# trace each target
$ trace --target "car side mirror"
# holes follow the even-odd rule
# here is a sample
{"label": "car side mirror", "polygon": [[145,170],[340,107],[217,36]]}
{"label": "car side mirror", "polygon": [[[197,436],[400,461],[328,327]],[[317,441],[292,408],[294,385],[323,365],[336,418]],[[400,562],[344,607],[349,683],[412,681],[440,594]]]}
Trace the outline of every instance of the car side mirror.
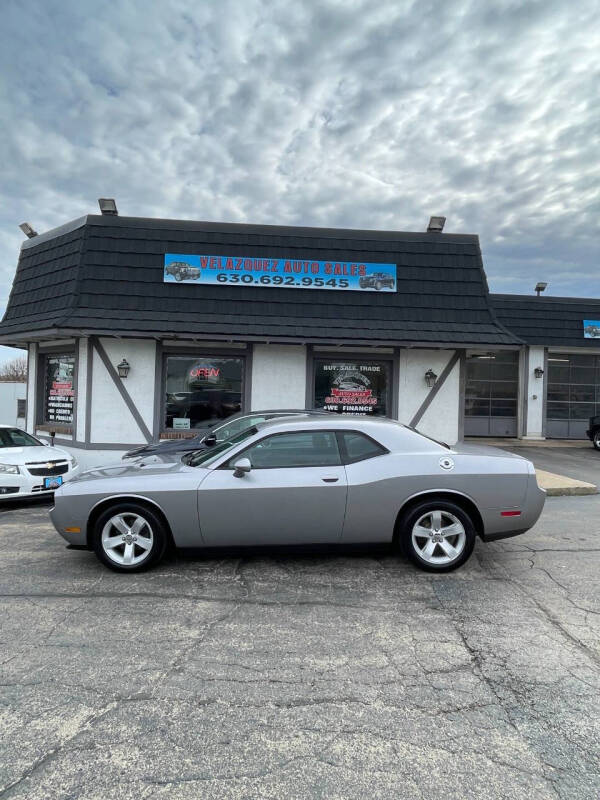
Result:
{"label": "car side mirror", "polygon": [[251,463],[249,459],[244,456],[234,463],[234,477],[241,478],[247,473],[251,471],[252,467]]}
{"label": "car side mirror", "polygon": [[207,446],[211,447],[215,445],[217,441],[216,435],[214,434],[215,433],[207,435],[203,440],[203,444]]}

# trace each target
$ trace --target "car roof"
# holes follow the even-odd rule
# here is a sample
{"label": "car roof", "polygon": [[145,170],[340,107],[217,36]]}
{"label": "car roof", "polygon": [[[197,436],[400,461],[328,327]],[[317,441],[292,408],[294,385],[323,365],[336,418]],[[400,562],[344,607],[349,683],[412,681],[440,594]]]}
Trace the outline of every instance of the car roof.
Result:
{"label": "car roof", "polygon": [[243,416],[248,416],[260,414],[272,414],[276,413],[279,414],[283,413],[290,414],[323,414],[327,415],[333,413],[320,409],[291,409],[287,408],[285,409],[274,409],[254,410],[244,413]]}
{"label": "car roof", "polygon": [[258,423],[254,426],[259,433],[263,434],[268,433],[289,432],[301,430],[352,430],[361,432],[371,437],[393,452],[399,450],[417,452],[446,451],[444,446],[397,421],[384,417],[377,417],[330,413],[326,419],[306,415],[293,418],[273,419]]}

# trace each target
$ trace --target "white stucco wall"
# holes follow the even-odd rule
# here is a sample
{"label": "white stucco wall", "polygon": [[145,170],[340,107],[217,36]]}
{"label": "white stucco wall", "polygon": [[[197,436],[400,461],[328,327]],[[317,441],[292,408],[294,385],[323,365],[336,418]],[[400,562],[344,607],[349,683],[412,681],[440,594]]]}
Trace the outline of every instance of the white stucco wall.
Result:
{"label": "white stucco wall", "polygon": [[14,426],[23,424],[23,420],[17,417],[17,399],[25,399],[27,391],[27,384],[24,382],[0,382],[0,423]]}
{"label": "white stucco wall", "polygon": [[[93,361],[91,404],[91,424],[90,439],[92,443],[112,443],[143,444],[145,439],[98,354],[94,348]],[[130,373],[123,383],[148,428],[152,434],[155,396],[155,370],[156,344],[153,340],[115,339],[104,338],[100,340],[112,365],[115,366],[125,357],[131,366]]]}
{"label": "white stucco wall", "polygon": [[38,346],[36,342],[29,344],[28,363],[27,398],[27,407],[26,430],[31,433],[34,433],[35,415],[35,405],[36,391],[35,391],[37,376],[37,362]]}
{"label": "white stucco wall", "polygon": [[[409,423],[430,391],[425,381],[424,375],[430,368],[439,376],[456,351],[441,350],[402,349],[400,353],[398,397],[399,395],[399,420],[405,424]],[[417,424],[417,428],[424,433],[449,444],[455,444],[459,437],[460,395],[460,362],[458,361],[422,418]]]}
{"label": "white stucco wall", "polygon": [[524,438],[542,438],[543,424],[543,403],[545,387],[546,374],[541,378],[536,378],[533,371],[538,367],[544,370],[544,346],[531,346],[529,350],[529,361],[528,368],[524,376],[524,389],[527,399],[527,414]]}
{"label": "white stucco wall", "polygon": [[253,348],[251,387],[251,409],[305,408],[306,400],[306,350],[305,346],[269,345],[255,344]]}
{"label": "white stucco wall", "polygon": [[76,422],[75,439],[79,441],[84,441],[85,437],[86,404],[87,396],[87,373],[88,369],[87,356],[87,339],[79,339],[78,363],[78,368],[76,394],[77,413]]}

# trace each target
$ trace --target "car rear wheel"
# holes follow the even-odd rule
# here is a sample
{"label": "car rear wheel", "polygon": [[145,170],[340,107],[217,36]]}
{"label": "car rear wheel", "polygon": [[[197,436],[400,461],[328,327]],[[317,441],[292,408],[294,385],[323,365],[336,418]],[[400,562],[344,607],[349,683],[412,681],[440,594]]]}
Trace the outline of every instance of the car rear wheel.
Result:
{"label": "car rear wheel", "polygon": [[93,533],[93,548],[99,560],[110,569],[120,572],[136,572],[147,568],[161,559],[166,549],[168,539],[164,524],[158,515],[143,505],[135,503],[120,503],[112,506],[102,513],[95,522]]}
{"label": "car rear wheel", "polygon": [[458,505],[449,501],[431,499],[411,508],[402,518],[400,532],[400,543],[403,551],[411,561],[426,571],[437,572],[451,571],[465,563],[473,551],[476,534],[472,520],[466,512]]}
{"label": "car rear wheel", "polygon": [[593,445],[596,450],[600,450],[600,429],[599,429],[594,432],[593,437]]}
{"label": "car rear wheel", "polygon": [[382,286],[382,283],[379,281],[377,281],[375,287],[377,291],[381,290]]}

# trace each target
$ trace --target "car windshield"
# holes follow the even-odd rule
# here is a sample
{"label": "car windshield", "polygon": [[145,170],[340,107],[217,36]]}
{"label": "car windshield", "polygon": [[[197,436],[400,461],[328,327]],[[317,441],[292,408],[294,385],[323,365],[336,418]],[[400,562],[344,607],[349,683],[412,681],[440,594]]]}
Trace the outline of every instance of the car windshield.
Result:
{"label": "car windshield", "polygon": [[258,432],[256,427],[249,427],[224,441],[220,441],[209,450],[203,450],[195,451],[182,457],[182,462],[187,465],[194,467],[200,466],[205,467],[209,466],[211,463],[228,450]]}
{"label": "car windshield", "polygon": [[0,447],[13,447],[36,446],[43,446],[43,444],[32,436],[25,432],[17,428],[0,428]]}
{"label": "car windshield", "polygon": [[[269,419],[282,416],[286,416],[286,412],[280,412],[274,413],[270,413],[254,414],[232,417],[223,424],[216,427],[212,430],[211,435],[214,435],[219,442],[231,439],[232,437],[245,430]],[[288,413],[293,414],[293,412]]]}

